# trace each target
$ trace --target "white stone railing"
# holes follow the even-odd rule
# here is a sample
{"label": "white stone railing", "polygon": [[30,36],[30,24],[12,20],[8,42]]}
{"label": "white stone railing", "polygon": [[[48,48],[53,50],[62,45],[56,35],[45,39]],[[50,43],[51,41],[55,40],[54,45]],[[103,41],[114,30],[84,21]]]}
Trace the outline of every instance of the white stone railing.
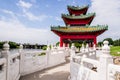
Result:
{"label": "white stone railing", "polygon": [[82,43],[82,46],[80,50],[80,53],[75,54],[78,56],[83,56],[83,55],[88,58],[96,59],[96,48],[94,47],[89,47],[87,43],[86,48]]}
{"label": "white stone railing", "polygon": [[[24,75],[32,73],[43,69],[47,66],[47,52],[45,51],[29,51],[25,52],[22,52],[21,57],[22,58],[21,61],[21,75]],[[45,55],[42,55],[43,52]]]}
{"label": "white stone railing", "polygon": [[[71,51],[71,55],[70,70],[70,74],[71,80],[120,80],[120,66],[118,65],[113,64],[113,59],[111,55],[110,57],[110,47],[108,46],[108,42],[106,41],[105,40],[104,45],[102,48],[102,51],[100,51],[100,55],[98,56],[95,57],[97,58],[94,58],[90,56],[86,56],[86,53],[82,52],[84,54],[80,55],[76,55],[75,52],[74,48],[72,46]],[[87,53],[88,55],[92,52],[87,51],[89,52]]]}
{"label": "white stone railing", "polygon": [[19,49],[18,53],[10,53],[9,49],[9,45],[7,41],[3,46],[3,50],[1,52],[0,57],[1,55],[0,60],[0,80],[19,80],[20,76],[22,76],[38,71],[51,67],[52,67],[65,62],[65,60],[66,54],[65,54],[67,50],[66,48],[61,48],[57,49],[59,48],[53,49],[48,49],[45,51],[25,51],[24,52],[23,47],[24,46],[20,45],[20,49]]}
{"label": "white stone railing", "polygon": [[14,54],[10,55],[10,60],[9,58],[10,61],[8,65],[9,69],[9,80],[18,80],[20,77],[20,57],[19,53]]}
{"label": "white stone railing", "polygon": [[119,65],[109,64],[108,67],[108,80],[119,80],[120,78],[120,66]]}
{"label": "white stone railing", "polygon": [[0,80],[6,80],[6,59],[4,58],[0,58]]}

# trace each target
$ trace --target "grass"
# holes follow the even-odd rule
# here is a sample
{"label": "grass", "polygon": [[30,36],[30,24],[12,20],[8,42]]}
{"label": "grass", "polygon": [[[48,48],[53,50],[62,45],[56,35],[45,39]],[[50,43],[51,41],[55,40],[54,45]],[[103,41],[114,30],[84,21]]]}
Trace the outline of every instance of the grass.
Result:
{"label": "grass", "polygon": [[120,52],[120,46],[111,46],[110,52],[112,56],[120,56],[120,53],[117,52]]}
{"label": "grass", "polygon": [[43,52],[39,54],[37,55],[39,56],[43,56],[47,54]]}

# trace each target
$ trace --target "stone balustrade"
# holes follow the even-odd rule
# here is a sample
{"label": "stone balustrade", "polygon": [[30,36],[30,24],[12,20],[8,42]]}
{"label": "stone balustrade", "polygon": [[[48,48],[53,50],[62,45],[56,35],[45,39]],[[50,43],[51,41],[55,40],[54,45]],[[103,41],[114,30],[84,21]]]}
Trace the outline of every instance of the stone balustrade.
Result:
{"label": "stone balustrade", "polygon": [[0,59],[0,80],[19,80],[20,76],[22,76],[38,71],[51,67],[52,67],[65,62],[65,57],[69,54],[65,52],[69,52],[69,49],[65,47],[64,48],[56,47],[57,48],[53,47],[51,50],[48,46],[47,50],[43,51],[42,50],[40,51],[34,51],[36,50],[30,51],[32,50],[28,51],[24,51],[22,44],[21,46],[20,44],[18,52],[13,54],[14,53],[11,53],[9,49],[10,49],[10,47],[8,43],[7,41],[3,46],[3,50],[0,53],[1,53],[0,56],[1,56]]}
{"label": "stone balustrade", "polygon": [[[72,47],[71,50],[71,54],[70,69],[70,75],[71,79],[69,80],[120,80],[120,66],[118,65],[113,64],[113,58],[110,54],[110,47],[108,45],[108,41],[104,41],[104,44],[101,50],[99,50],[98,51],[95,47],[90,50],[90,47],[89,49],[87,45],[85,48],[83,44],[82,47],[82,48],[80,53],[76,54],[74,49]],[[91,54],[91,52],[94,52],[94,51],[96,52]],[[96,54],[100,54],[98,55],[100,56],[96,56]],[[95,57],[93,57],[89,55],[93,55]],[[99,53],[97,52],[99,51]]]}
{"label": "stone balustrade", "polygon": [[0,58],[0,80],[6,80],[6,59],[4,58]]}

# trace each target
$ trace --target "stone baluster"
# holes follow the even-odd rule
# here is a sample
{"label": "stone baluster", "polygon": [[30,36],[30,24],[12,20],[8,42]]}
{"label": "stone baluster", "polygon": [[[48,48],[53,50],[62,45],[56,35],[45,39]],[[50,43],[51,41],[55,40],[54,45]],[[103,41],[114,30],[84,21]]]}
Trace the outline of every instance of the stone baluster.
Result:
{"label": "stone baluster", "polygon": [[63,43],[63,48],[65,48],[65,43]]}
{"label": "stone baluster", "polygon": [[95,59],[96,57],[96,45],[94,43],[93,47],[93,51],[92,54],[94,57]]}
{"label": "stone baluster", "polygon": [[72,59],[75,55],[75,48],[74,43],[72,43],[71,50],[70,54],[71,52],[70,56],[70,60],[72,60]]}
{"label": "stone baluster", "polygon": [[94,43],[93,48],[93,50],[96,50],[96,45]]}
{"label": "stone baluster", "polygon": [[50,46],[48,44],[47,46],[47,51],[49,51],[50,50]]}
{"label": "stone baluster", "polygon": [[50,45],[47,45],[46,55],[47,57],[47,68],[49,64],[49,60],[50,54],[52,51],[51,52],[52,48],[50,50]]}
{"label": "stone baluster", "polygon": [[89,52],[89,46],[87,42],[85,51],[88,52]]}
{"label": "stone baluster", "polygon": [[21,76],[23,73],[23,69],[24,61],[24,57],[25,55],[23,53],[23,45],[21,43],[19,47],[20,60],[20,72]]}
{"label": "stone baluster", "polygon": [[53,45],[51,45],[51,50],[53,50]]}
{"label": "stone baluster", "polygon": [[80,50],[83,54],[85,52],[85,48],[83,43],[82,46]]}
{"label": "stone baluster", "polygon": [[109,42],[107,41],[105,41],[103,42],[104,46],[102,48],[102,54],[101,54],[99,59],[100,63],[100,65],[98,67],[98,75],[99,73],[98,77],[99,79],[97,80],[108,80],[108,76],[107,78],[108,74],[108,65],[110,58],[111,60],[110,51],[110,47],[108,45]]}
{"label": "stone baluster", "polygon": [[7,71],[6,75],[6,79],[9,80],[10,78],[10,73],[9,75],[10,71],[9,73],[10,69],[10,54],[9,50],[10,46],[9,46],[8,42],[5,42],[4,46],[3,44],[3,49],[2,53],[1,53],[4,58],[6,58],[6,69],[7,67],[6,73]]}

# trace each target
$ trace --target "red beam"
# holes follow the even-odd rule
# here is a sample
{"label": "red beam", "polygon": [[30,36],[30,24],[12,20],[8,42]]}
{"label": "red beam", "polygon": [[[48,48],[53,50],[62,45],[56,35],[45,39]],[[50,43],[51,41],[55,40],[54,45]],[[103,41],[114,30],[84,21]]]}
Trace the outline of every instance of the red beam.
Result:
{"label": "red beam", "polygon": [[90,39],[95,37],[97,36],[89,35],[85,35],[83,36],[79,35],[81,36],[77,35],[65,35],[60,37],[63,37],[61,38],[68,39]]}

